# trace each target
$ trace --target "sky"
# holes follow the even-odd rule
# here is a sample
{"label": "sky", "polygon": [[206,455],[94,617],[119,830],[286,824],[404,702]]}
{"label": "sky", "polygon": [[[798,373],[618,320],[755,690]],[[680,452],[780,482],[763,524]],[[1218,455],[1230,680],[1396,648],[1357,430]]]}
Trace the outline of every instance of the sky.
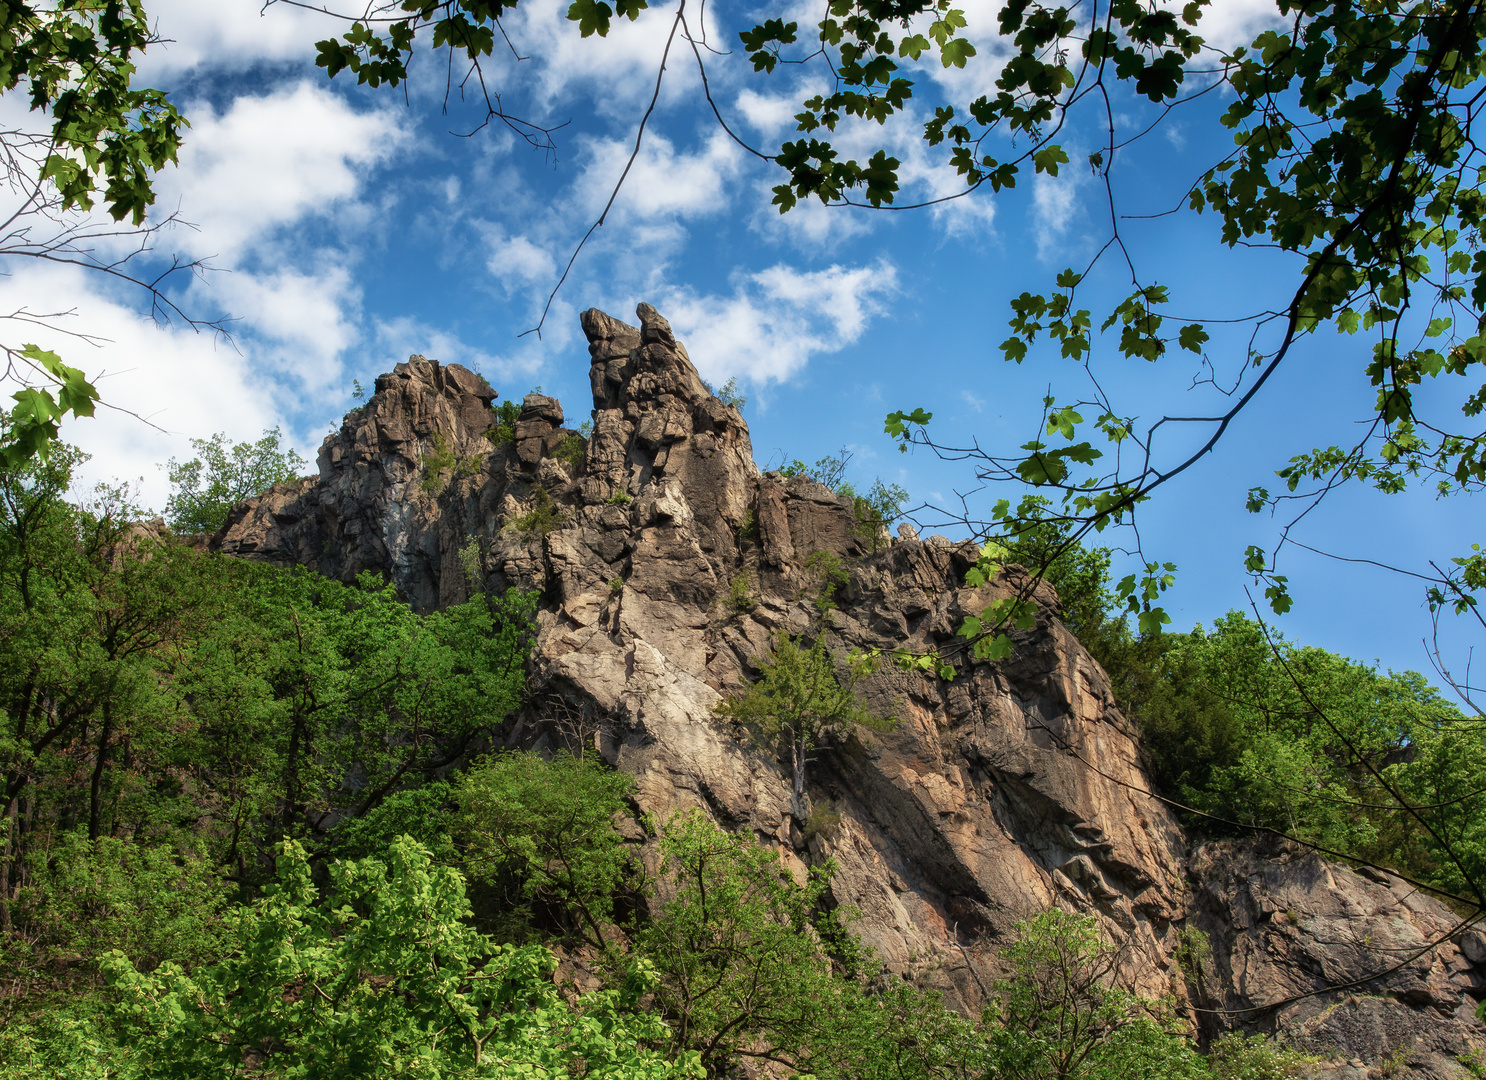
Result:
{"label": "sky", "polygon": [[[418,55],[406,88],[361,89],[314,66],[315,40],[344,31],[344,19],[263,0],[147,0],[162,39],[141,62],[139,81],[168,90],[191,124],[178,165],[158,175],[155,221],[166,222],[142,268],[174,258],[204,267],[169,279],[169,295],[191,317],[222,322],[227,334],[153,317],[141,290],[64,265],[6,265],[0,310],[68,314],[27,334],[96,378],[109,410],[66,425],[63,436],[93,455],[79,482],[130,479],[157,510],[170,494],[162,463],[194,456],[190,440],[221,432],[238,442],[277,425],[308,460],[353,404],[353,389],[415,353],[481,370],[505,398],[539,388],[562,399],[571,425],[589,417],[588,359],[576,314],[591,306],[632,321],[636,303],[648,300],[670,319],[706,379],[739,381],[760,466],[850,451],[849,478],[861,489],[878,477],[909,490],[913,503],[983,515],[1003,492],[980,484],[970,463],[898,451],[882,430],[886,412],[927,408],[943,442],[1007,451],[1040,434],[1042,396],[1073,402],[1089,392],[1085,374],[1046,349],[1013,366],[1000,357],[1012,296],[1049,290],[1062,267],[1083,268],[1111,235],[1111,209],[1102,186],[1080,163],[1102,138],[1096,127],[1072,125],[1065,138],[1074,165],[995,196],[986,191],[924,210],[888,212],[804,205],[782,217],[770,203],[779,174],[728,138],[706,107],[691,51],[673,51],[638,157],[606,220],[579,255],[537,334],[531,333],[567,261],[610,197],[651,97],[674,6],[584,40],[554,0],[525,0],[504,22],[515,52],[497,53],[484,72],[511,111],[553,130],[553,148],[536,150],[500,124],[487,126],[436,56]],[[1245,494],[1297,453],[1347,439],[1370,407],[1366,341],[1322,335],[1303,343],[1213,452],[1141,508],[1140,550],[1180,569],[1165,604],[1179,630],[1247,606],[1244,547],[1274,548],[1280,521],[1244,511]],[[1121,155],[1114,182],[1116,220],[1143,277],[1171,287],[1172,313],[1221,321],[1281,303],[1296,265],[1279,254],[1223,248],[1212,220],[1173,210],[1196,177],[1229,149],[1218,92],[1192,103]],[[1389,668],[1428,670],[1429,618],[1419,580],[1290,548],[1283,560],[1297,603],[1276,625],[1286,636]],[[1466,551],[1480,532],[1468,502],[1355,490],[1333,494],[1291,536],[1336,556],[1422,570]],[[1154,364],[1119,359],[1108,339],[1096,339],[1093,370],[1124,413],[1204,416],[1228,406],[1220,384],[1244,366],[1248,330],[1214,327],[1204,360],[1185,354]],[[792,136],[794,103],[826,83],[811,65],[754,75],[735,34],[766,9],[730,10],[723,22],[704,7],[712,97],[740,137],[768,151]],[[904,162],[904,200],[953,194],[960,182],[921,141],[913,124],[935,100],[970,97],[991,85],[1007,46],[994,34],[996,4],[972,0],[964,6],[979,56],[962,71],[923,68],[917,110],[901,125],[843,128],[843,146],[888,145]],[[1217,0],[1203,32],[1214,46],[1231,49],[1276,20],[1271,1]],[[1129,291],[1130,270],[1106,256],[1091,271],[1081,300],[1097,312]],[[1440,634],[1447,661],[1463,674],[1474,638],[1452,615]],[[1137,101],[1117,104],[1116,124],[1133,135],[1155,117]],[[35,124],[15,94],[0,99],[0,122]],[[1176,429],[1159,451],[1174,460],[1200,433]],[[966,533],[925,509],[924,532]],[[805,27],[815,6],[783,1]],[[1134,569],[1131,555],[1115,552],[1117,575]]]}

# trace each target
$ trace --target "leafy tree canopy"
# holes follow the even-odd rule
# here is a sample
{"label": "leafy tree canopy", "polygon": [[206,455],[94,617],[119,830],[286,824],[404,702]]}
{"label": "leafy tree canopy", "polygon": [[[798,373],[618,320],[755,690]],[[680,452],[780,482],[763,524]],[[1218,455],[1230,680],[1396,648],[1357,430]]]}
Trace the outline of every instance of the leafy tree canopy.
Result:
{"label": "leafy tree canopy", "polygon": [[[137,58],[155,39],[142,0],[9,0],[0,7],[0,95],[21,93],[47,126],[45,133],[17,129],[0,133],[1,167],[13,190],[24,195],[9,219],[0,254],[36,257],[97,269],[143,286],[165,310],[176,310],[153,282],[137,279],[83,241],[100,239],[86,229],[57,227],[57,221],[101,202],[113,220],[140,226],[154,201],[153,174],[176,159],[187,123],[162,91],[134,85]],[[35,455],[45,455],[58,436],[58,423],[66,414],[92,416],[100,395],[81,372],[35,344],[0,343],[7,376],[22,383],[0,440],[0,465],[13,468]],[[44,325],[46,320],[23,312],[7,317]]]}
{"label": "leafy tree canopy", "polygon": [[314,1076],[318,1078],[572,1076],[641,1080],[699,1079],[703,1074],[693,1053],[671,1059],[646,1047],[666,1039],[669,1030],[659,1018],[634,1010],[635,1001],[651,986],[642,969],[624,990],[587,993],[570,1005],[550,979],[556,961],[545,947],[499,944],[467,926],[469,907],[458,872],[432,865],[428,853],[406,837],[390,846],[386,858],[336,864],[330,871],[335,906],[320,903],[305,851],[292,841],[283,845],[278,882],[236,920],[233,951],[227,959],[189,975],[171,963],[146,976],[119,953],[106,961],[128,1054],[140,1062],[143,1075],[197,1079],[246,1075],[266,1077]]}
{"label": "leafy tree canopy", "polygon": [[168,464],[168,479],[174,490],[167,501],[166,514],[172,528],[179,533],[215,532],[225,521],[233,506],[246,499],[261,494],[278,483],[296,478],[308,464],[291,448],[281,448],[279,428],[266,430],[257,442],[229,443],[224,433],[217,433],[209,439],[190,440],[199,456],[181,464],[172,459]]}
{"label": "leafy tree canopy", "polygon": [[845,736],[856,725],[879,731],[892,728],[894,720],[875,716],[861,702],[857,685],[876,668],[877,658],[855,650],[839,661],[829,650],[823,629],[808,646],[791,635],[781,633],[771,655],[760,659],[761,675],[742,695],[720,704],[715,711],[759,733],[765,740],[777,742],[791,764],[796,814],[803,821],[805,781],[810,754],[818,747]]}

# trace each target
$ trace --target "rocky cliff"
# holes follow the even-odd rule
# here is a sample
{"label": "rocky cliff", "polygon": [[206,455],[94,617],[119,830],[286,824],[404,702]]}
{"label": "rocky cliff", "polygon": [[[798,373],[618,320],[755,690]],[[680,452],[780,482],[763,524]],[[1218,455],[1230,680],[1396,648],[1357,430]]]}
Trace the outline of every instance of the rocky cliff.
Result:
{"label": "rocky cliff", "polygon": [[[1458,1059],[1486,1036],[1470,1013],[1486,982],[1475,965],[1486,957],[1478,938],[1424,948],[1456,925],[1436,902],[1291,852],[1209,844],[1193,854],[1172,814],[1148,793],[1136,733],[1116,707],[1106,675],[1059,620],[1056,594],[1039,585],[1037,625],[1017,634],[1010,659],[978,664],[957,653],[953,681],[884,666],[865,688],[871,710],[898,721],[886,734],[859,733],[819,754],[807,796],[841,817],[832,829],[802,830],[783,765],[713,714],[715,704],[744,687],[777,634],[807,629],[822,582],[816,552],[833,554],[848,571],[830,637],[837,649],[951,646],[959,619],[1024,584],[1012,576],[973,590],[962,583],[976,551],[942,537],[886,536],[860,524],[850,502],[811,480],[758,472],[744,418],[711,394],[664,318],[642,303],[635,328],[594,309],[581,316],[591,355],[592,431],[586,441],[567,428],[559,402],[528,394],[513,429],[497,427],[491,387],[467,369],[415,357],[377,380],[375,393],[320,449],[318,478],[282,485],[237,509],[211,544],[222,552],[308,566],[343,580],[369,570],[389,576],[419,609],[463,601],[474,589],[516,586],[542,593],[530,706],[508,734],[512,746],[581,740],[637,780],[639,810],[660,815],[700,805],[728,828],[748,828],[777,847],[796,872],[827,856],[837,860],[836,899],[861,911],[856,929],[889,968],[974,1009],[995,973],[995,951],[1018,919],[1054,904],[1097,913],[1111,935],[1127,944],[1131,974],[1147,994],[1175,994],[1205,1030],[1285,1028],[1326,1059],[1330,1075],[1463,1075]],[[1207,932],[1214,954],[1190,980],[1171,961],[1186,926]],[[1419,954],[1384,978],[1370,978],[1412,951]]]}

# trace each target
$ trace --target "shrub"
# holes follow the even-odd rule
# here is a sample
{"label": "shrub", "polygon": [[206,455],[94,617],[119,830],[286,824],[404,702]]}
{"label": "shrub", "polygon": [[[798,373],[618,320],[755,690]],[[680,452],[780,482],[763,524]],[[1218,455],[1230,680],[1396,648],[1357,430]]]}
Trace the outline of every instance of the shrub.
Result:
{"label": "shrub", "polygon": [[606,500],[609,505],[626,505],[632,502],[633,498],[626,492],[622,490],[617,490]]}
{"label": "shrub", "polygon": [[565,517],[556,507],[546,489],[539,485],[534,489],[532,507],[529,512],[516,518],[512,523],[512,527],[519,533],[544,535],[562,527]]}
{"label": "shrub", "polygon": [[409,838],[402,838],[382,858],[334,864],[327,869],[334,897],[320,895],[303,848],[286,840],[279,861],[279,883],[237,921],[237,945],[220,964],[189,974],[169,963],[152,975],[142,974],[120,953],[106,960],[115,1016],[143,1076],[188,1080],[249,1075],[345,1080],[367,1077],[581,1076],[587,1080],[701,1080],[694,1053],[671,1063],[649,1047],[669,1041],[671,1032],[661,1019],[634,1010],[654,979],[640,971],[624,992],[604,991],[565,998],[552,979],[557,960],[545,947],[499,944],[470,927],[463,879],[452,869],[432,866],[427,853]]}
{"label": "shrub", "polygon": [[757,599],[750,593],[748,574],[741,573],[730,580],[729,591],[725,600],[725,606],[728,611],[734,614],[741,615],[751,610],[757,605]]}
{"label": "shrub", "polygon": [[824,800],[813,807],[802,828],[802,834],[807,841],[818,835],[826,839],[832,839],[839,829],[843,817],[829,800]]}
{"label": "shrub", "polygon": [[497,445],[515,443],[515,425],[520,413],[520,404],[510,399],[496,404],[492,404],[491,409],[495,416],[495,425],[486,432],[486,437]]}
{"label": "shrub", "polygon": [[828,551],[816,551],[806,559],[805,568],[817,584],[815,603],[817,609],[823,616],[837,608],[835,597],[837,590],[849,581],[849,575],[838,556]]}
{"label": "shrub", "polygon": [[553,452],[553,457],[575,469],[582,464],[586,448],[586,441],[579,433],[569,433]]}
{"label": "shrub", "polygon": [[740,414],[748,403],[749,399],[740,392],[736,377],[732,377],[720,388],[714,389],[711,384],[704,380],[703,384],[709,392],[723,404],[735,408]]}

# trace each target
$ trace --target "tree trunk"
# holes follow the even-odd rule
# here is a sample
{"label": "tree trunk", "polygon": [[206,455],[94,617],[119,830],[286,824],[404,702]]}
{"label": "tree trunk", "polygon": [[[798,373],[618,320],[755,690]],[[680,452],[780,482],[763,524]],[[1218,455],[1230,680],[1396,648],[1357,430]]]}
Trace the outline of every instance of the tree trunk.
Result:
{"label": "tree trunk", "polygon": [[107,756],[108,744],[112,736],[114,715],[111,700],[105,699],[104,706],[104,719],[98,742],[98,746],[90,788],[89,837],[92,842],[99,838],[101,823],[101,787]]}
{"label": "tree trunk", "polygon": [[801,740],[797,739],[792,742],[793,772],[793,788],[791,804],[791,812],[795,820],[803,824],[809,816],[808,801],[804,793],[806,760],[806,748]]}
{"label": "tree trunk", "polygon": [[5,816],[7,827],[4,831],[4,844],[0,846],[0,932],[9,933],[12,929],[10,905],[10,867],[12,859],[12,850],[19,852],[19,843],[16,834],[16,802],[12,800]]}

